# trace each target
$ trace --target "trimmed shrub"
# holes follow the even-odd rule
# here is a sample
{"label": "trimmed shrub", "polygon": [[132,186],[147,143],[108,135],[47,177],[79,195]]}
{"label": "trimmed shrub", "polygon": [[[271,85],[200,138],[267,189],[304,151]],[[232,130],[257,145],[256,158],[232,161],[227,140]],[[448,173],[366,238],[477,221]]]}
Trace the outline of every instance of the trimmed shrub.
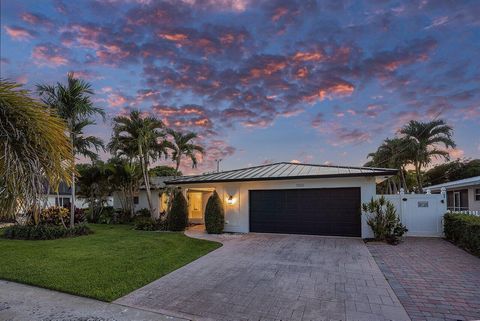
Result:
{"label": "trimmed shrub", "polygon": [[40,212],[39,219],[39,224],[44,225],[46,224],[51,225],[62,225],[63,227],[62,221],[64,224],[68,224],[69,220],[69,209],[63,207],[53,206],[41,210]]}
{"label": "trimmed shrub", "polygon": [[224,228],[225,219],[224,218],[224,208],[221,200],[216,191],[209,197],[206,207],[205,212],[205,225],[206,229],[209,234],[219,234],[223,232]]}
{"label": "trimmed shrub", "polygon": [[370,202],[362,204],[362,210],[367,216],[367,223],[371,228],[374,234],[375,239],[379,241],[386,241],[391,244],[397,244],[400,242],[401,238],[408,229],[401,223],[399,218],[396,213],[396,210],[393,204],[382,196],[378,199],[372,198]]}
{"label": "trimmed shrub", "polygon": [[136,211],[135,215],[137,216],[144,217],[151,217],[151,213],[149,209],[147,208],[143,208],[141,209],[137,211]]}
{"label": "trimmed shrub", "polygon": [[92,233],[92,232],[86,224],[82,223],[83,224],[78,224],[72,228],[65,228],[61,226],[49,225],[38,225],[34,226],[30,225],[15,225],[5,228],[3,233],[4,237],[11,239],[38,240],[47,240],[84,235]]}
{"label": "trimmed shrub", "polygon": [[475,255],[480,257],[480,217],[474,215],[458,213],[448,213],[444,215],[444,232],[446,239],[467,250]]}
{"label": "trimmed shrub", "polygon": [[181,191],[177,191],[174,196],[171,207],[170,211],[167,216],[167,225],[169,230],[174,231],[184,231],[188,224],[188,206],[187,201]]}

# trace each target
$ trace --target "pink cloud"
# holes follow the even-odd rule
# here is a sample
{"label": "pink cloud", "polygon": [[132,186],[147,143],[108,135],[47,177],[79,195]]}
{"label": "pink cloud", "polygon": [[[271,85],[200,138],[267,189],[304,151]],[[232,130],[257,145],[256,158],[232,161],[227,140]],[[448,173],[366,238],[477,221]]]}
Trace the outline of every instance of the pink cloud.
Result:
{"label": "pink cloud", "polygon": [[7,34],[13,39],[19,41],[26,41],[34,38],[35,34],[35,32],[29,30],[21,27],[13,26],[4,26],[4,28]]}
{"label": "pink cloud", "polygon": [[33,51],[31,56],[35,64],[40,65],[47,65],[55,67],[68,64],[70,59],[67,58],[65,50],[62,48],[52,44],[45,43],[37,45],[33,48]]}

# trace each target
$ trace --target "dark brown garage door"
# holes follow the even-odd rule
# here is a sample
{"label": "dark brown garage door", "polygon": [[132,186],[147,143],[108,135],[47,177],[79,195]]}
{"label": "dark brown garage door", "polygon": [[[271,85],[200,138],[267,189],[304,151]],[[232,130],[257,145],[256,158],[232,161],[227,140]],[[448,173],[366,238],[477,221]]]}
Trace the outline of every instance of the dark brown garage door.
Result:
{"label": "dark brown garage door", "polygon": [[324,189],[302,189],[280,190],[255,190],[249,192],[250,220],[250,232],[272,233],[303,234],[342,236],[361,236],[360,188],[326,188]]}

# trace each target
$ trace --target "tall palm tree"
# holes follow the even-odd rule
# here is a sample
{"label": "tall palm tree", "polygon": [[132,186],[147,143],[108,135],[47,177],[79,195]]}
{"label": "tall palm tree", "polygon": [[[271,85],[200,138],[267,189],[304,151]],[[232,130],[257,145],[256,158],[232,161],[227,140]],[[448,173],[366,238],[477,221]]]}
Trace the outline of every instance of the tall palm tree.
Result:
{"label": "tall palm tree", "polygon": [[[419,190],[422,191],[423,185],[422,169],[430,164],[433,158],[437,158],[440,157],[449,160],[449,153],[445,149],[450,148],[454,148],[456,145],[452,138],[453,134],[453,129],[443,120],[436,120],[429,122],[421,122],[413,120],[402,128],[400,132],[408,142],[413,154],[412,157],[412,162],[415,168],[416,178]],[[441,146],[445,148],[440,150]]]}
{"label": "tall palm tree", "polygon": [[137,162],[132,159],[117,158],[113,158],[109,160],[107,164],[112,172],[109,182],[114,186],[117,191],[122,209],[126,213],[130,213],[130,217],[134,217],[134,196],[138,189],[138,183],[142,175],[139,170]]}
{"label": "tall palm tree", "polygon": [[[56,191],[61,180],[70,183],[73,172],[73,160],[71,146],[68,138],[65,134],[67,129],[65,122],[51,110],[47,109],[44,105],[30,97],[28,91],[21,89],[21,85],[11,82],[0,80],[0,148],[2,152],[0,156],[0,215],[12,217],[21,210],[34,209],[33,213],[38,214],[38,203],[45,191],[45,181]],[[38,216],[34,215],[35,223],[38,223]]]}
{"label": "tall palm tree", "polygon": [[111,151],[117,156],[131,158],[135,158],[140,164],[141,169],[146,192],[149,209],[153,219],[154,215],[154,210],[152,202],[150,187],[150,180],[148,172],[148,168],[151,163],[161,158],[162,154],[166,157],[168,156],[166,149],[169,143],[165,140],[165,134],[163,131],[164,125],[162,121],[152,116],[143,117],[139,111],[135,110],[130,112],[129,116],[118,116],[113,119],[114,124],[112,139],[108,146]]}
{"label": "tall palm tree", "polygon": [[203,154],[204,152],[203,147],[194,143],[193,140],[199,136],[196,133],[192,132],[183,133],[172,129],[167,129],[167,133],[172,137],[173,141],[169,148],[173,149],[172,155],[172,159],[177,164],[175,169],[177,173],[181,164],[182,157],[186,156],[190,158],[192,162],[192,167],[195,168],[197,164],[196,152]]}
{"label": "tall palm tree", "polygon": [[[73,73],[68,73],[67,78],[67,84],[58,83],[55,85],[37,85],[37,90],[42,99],[45,104],[57,112],[58,115],[66,121],[74,160],[73,165],[75,169],[75,155],[82,155],[95,161],[98,157],[96,152],[104,148],[102,140],[94,136],[86,136],[83,131],[87,126],[96,124],[93,118],[98,114],[105,120],[105,114],[103,109],[94,106],[90,98],[94,94],[90,84],[81,79],[75,78]],[[74,225],[74,219],[76,194],[75,189],[76,175],[73,171],[71,182],[72,195],[70,225],[72,228]],[[90,149],[95,149],[95,152]]]}

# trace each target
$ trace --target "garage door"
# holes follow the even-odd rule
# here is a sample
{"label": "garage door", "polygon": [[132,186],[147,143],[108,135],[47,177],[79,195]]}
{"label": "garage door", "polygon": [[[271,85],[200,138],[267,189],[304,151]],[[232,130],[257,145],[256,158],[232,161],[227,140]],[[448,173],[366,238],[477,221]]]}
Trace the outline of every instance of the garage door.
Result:
{"label": "garage door", "polygon": [[249,192],[250,220],[250,232],[273,233],[300,234],[343,236],[361,236],[361,209],[360,188],[327,188],[323,189],[302,189],[280,190],[255,190]]}

